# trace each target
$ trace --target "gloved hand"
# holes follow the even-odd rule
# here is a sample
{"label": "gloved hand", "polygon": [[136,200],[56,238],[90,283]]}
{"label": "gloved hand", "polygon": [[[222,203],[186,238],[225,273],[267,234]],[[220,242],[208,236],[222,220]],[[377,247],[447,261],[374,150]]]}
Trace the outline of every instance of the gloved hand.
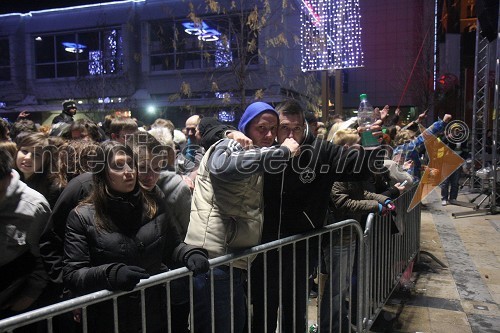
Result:
{"label": "gloved hand", "polygon": [[387,199],[384,203],[384,205],[389,211],[393,211],[397,208],[396,207],[392,201],[391,199]]}
{"label": "gloved hand", "polygon": [[134,289],[134,288],[141,279],[146,279],[151,276],[142,268],[137,266],[129,266],[125,265],[118,268],[116,272],[116,277],[109,279],[111,285],[113,289],[111,290],[117,290],[130,291]]}
{"label": "gloved hand", "polygon": [[386,204],[388,205],[383,205],[379,203],[379,212],[381,216],[385,216],[391,213],[395,210],[395,205],[391,203]]}
{"label": "gloved hand", "polygon": [[195,276],[201,273],[205,273],[209,270],[209,265],[208,258],[204,255],[200,253],[196,252],[195,252],[191,254],[190,254],[185,261],[185,265],[188,269],[192,271]]}

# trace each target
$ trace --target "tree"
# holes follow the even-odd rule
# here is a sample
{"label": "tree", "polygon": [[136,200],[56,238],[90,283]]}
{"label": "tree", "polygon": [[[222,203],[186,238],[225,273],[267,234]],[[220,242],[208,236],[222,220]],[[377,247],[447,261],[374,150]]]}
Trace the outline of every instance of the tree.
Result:
{"label": "tree", "polygon": [[[187,74],[181,74],[182,80],[179,91],[171,96],[170,101],[186,99],[186,103],[200,91],[208,95],[220,97],[219,103],[213,103],[212,107],[227,106],[241,112],[252,99],[267,99],[290,94],[304,96],[315,104],[319,103],[320,88],[315,73],[303,73],[300,69],[300,60],[297,56],[295,61],[282,61],[291,57],[290,55],[297,52],[300,39],[297,33],[284,31],[287,20],[298,19],[298,8],[286,1],[280,2],[265,0],[245,1],[222,1],[208,0],[203,4],[196,5],[191,2],[188,4],[187,23],[179,24],[179,20],[170,25],[159,22],[151,24],[163,48],[164,54],[188,54],[184,57],[164,57],[164,66],[170,69],[189,68],[191,61],[200,61],[205,73],[205,82],[191,82]],[[198,51],[202,60],[193,60]],[[197,36],[196,43],[193,43],[193,36]]]}

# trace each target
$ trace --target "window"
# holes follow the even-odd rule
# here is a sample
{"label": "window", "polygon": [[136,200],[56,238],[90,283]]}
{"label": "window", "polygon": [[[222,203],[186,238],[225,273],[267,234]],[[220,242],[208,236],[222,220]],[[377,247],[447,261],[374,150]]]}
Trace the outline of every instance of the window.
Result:
{"label": "window", "polygon": [[[246,20],[246,16],[232,15],[222,15],[218,16],[204,17],[201,23],[197,24],[188,19],[162,20],[150,22],[150,39],[149,50],[151,71],[214,68],[222,68],[230,66],[236,59],[241,58],[248,64],[258,64],[257,49],[251,52],[247,51],[246,45],[251,38],[255,39],[255,44],[258,45],[255,34],[249,30],[247,25],[243,25],[245,31],[241,31],[240,19]],[[238,45],[243,45],[242,49],[238,49]]]}
{"label": "window", "polygon": [[10,55],[9,40],[7,39],[0,39],[0,81],[11,81],[10,62]]}
{"label": "window", "polygon": [[55,35],[34,36],[35,50],[35,66],[36,78],[50,78],[79,77],[96,75],[117,74],[123,69],[123,43],[120,29],[108,29],[106,30],[59,34]]}

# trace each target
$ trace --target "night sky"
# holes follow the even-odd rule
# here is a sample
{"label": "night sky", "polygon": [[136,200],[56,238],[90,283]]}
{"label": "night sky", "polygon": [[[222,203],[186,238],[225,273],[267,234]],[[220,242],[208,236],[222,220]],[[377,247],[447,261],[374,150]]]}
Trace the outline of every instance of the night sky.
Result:
{"label": "night sky", "polygon": [[46,9],[68,7],[78,5],[97,3],[111,2],[113,0],[0,0],[0,14],[13,13],[26,13],[31,11]]}

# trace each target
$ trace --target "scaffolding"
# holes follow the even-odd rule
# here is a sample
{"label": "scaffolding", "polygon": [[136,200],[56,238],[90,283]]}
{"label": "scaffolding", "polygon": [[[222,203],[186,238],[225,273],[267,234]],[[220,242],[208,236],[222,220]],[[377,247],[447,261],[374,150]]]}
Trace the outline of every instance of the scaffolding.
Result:
{"label": "scaffolding", "polygon": [[[498,21],[497,38],[493,41],[489,42],[487,38],[482,36],[479,21],[477,22],[474,76],[473,117],[472,126],[472,138],[471,155],[473,172],[471,176],[470,185],[471,191],[480,191],[481,194],[473,200],[477,199],[482,193],[486,196],[480,202],[480,204],[473,207],[478,213],[496,214],[500,208],[500,186],[499,182],[500,162],[498,154],[497,145],[499,137],[499,129],[500,121],[498,116],[500,69],[500,37],[498,37],[500,30],[500,20]],[[495,52],[495,60],[493,108],[490,116],[490,98],[489,94],[491,77],[490,72],[490,61],[492,52]],[[491,125],[492,132],[492,150],[490,155],[486,150],[487,132]],[[480,177],[476,170],[483,170],[487,167],[491,167],[491,172],[485,177]],[[469,213],[454,213],[454,217],[466,215]],[[484,209],[479,209],[484,201],[488,204]]]}

